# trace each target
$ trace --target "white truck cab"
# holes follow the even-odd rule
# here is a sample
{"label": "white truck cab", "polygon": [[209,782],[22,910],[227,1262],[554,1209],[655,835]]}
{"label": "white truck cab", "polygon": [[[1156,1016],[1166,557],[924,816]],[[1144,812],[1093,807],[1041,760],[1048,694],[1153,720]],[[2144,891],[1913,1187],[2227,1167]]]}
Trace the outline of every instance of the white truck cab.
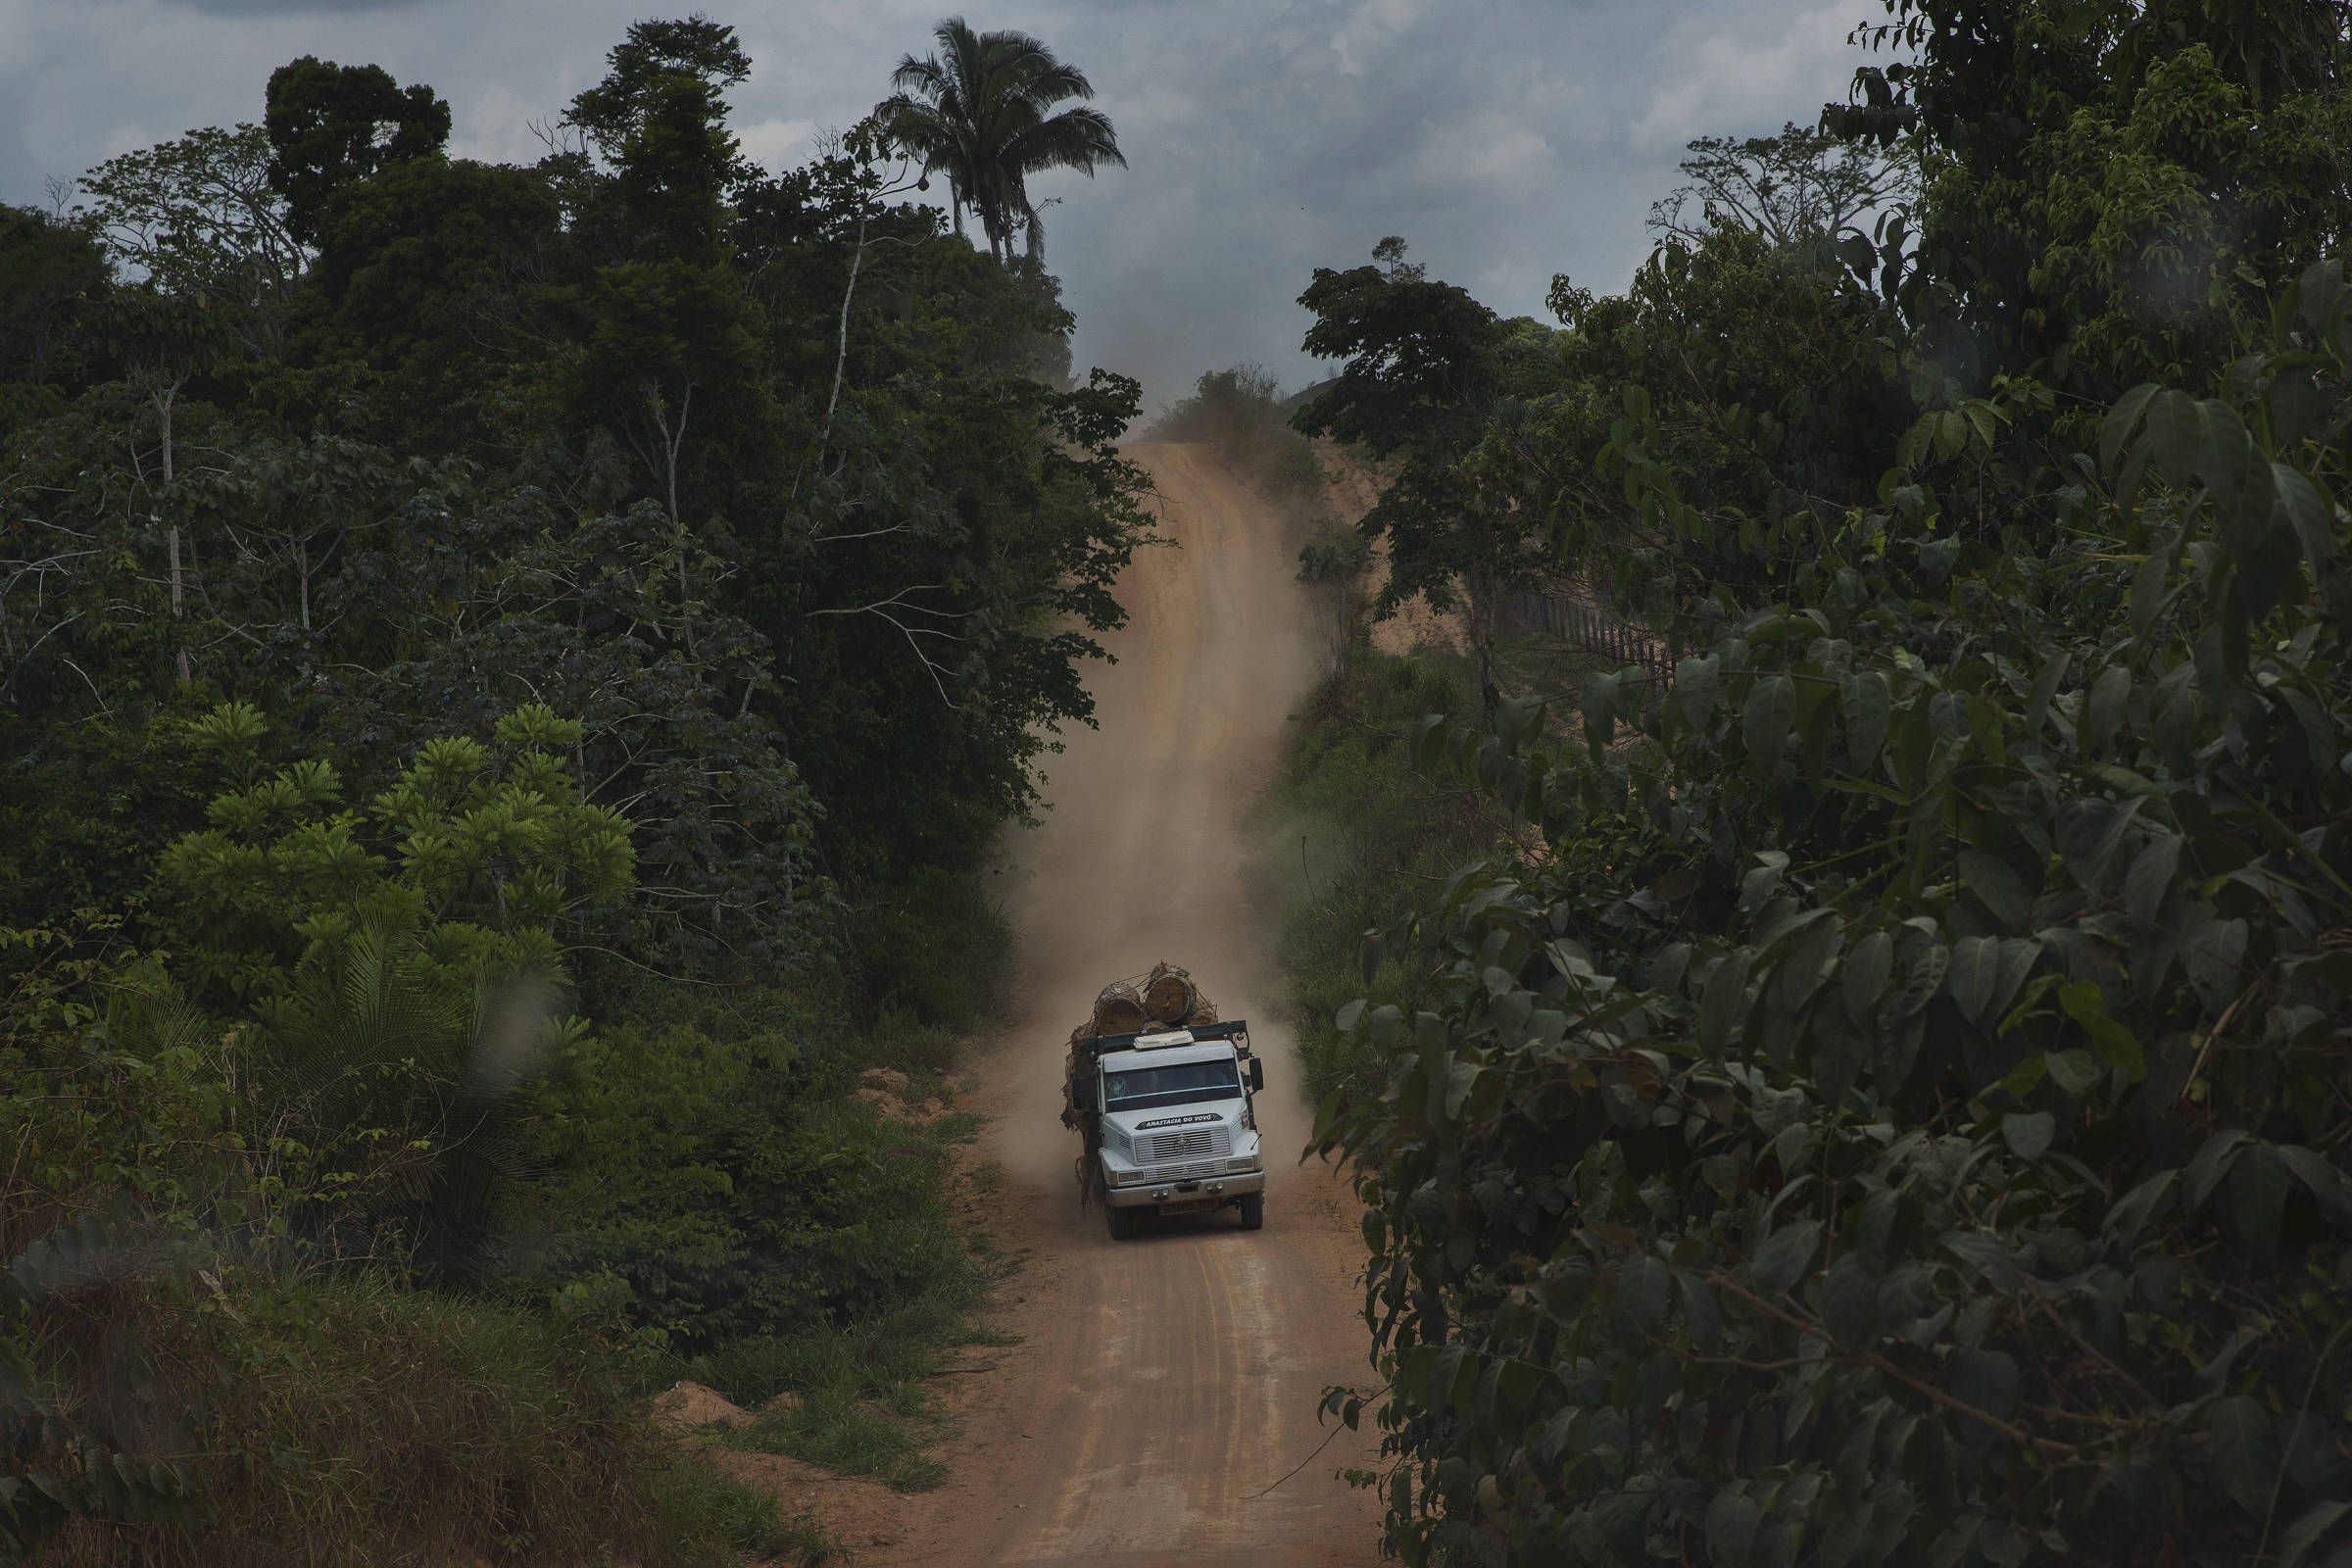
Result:
{"label": "white truck cab", "polygon": [[1087,1040],[1093,1065],[1072,1084],[1081,1110],[1099,1111],[1100,1149],[1093,1195],[1102,1202],[1113,1239],[1131,1236],[1143,1212],[1177,1213],[1238,1207],[1242,1229],[1257,1230],[1263,1223],[1264,1164],[1251,1095],[1263,1086],[1263,1066],[1250,1052],[1246,1021]]}

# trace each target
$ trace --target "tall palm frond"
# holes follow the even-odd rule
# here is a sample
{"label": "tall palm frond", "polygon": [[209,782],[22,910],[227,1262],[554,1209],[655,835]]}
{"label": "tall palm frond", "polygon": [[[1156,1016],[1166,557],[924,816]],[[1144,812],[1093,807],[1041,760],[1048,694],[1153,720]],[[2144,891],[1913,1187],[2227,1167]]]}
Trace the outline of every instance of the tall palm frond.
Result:
{"label": "tall palm frond", "polygon": [[1042,225],[1026,191],[1026,176],[1051,169],[1079,169],[1091,175],[1098,164],[1125,165],[1108,116],[1086,106],[1050,114],[1054,105],[1094,93],[1085,74],[1057,60],[1039,39],[1013,30],[975,33],[960,18],[948,18],[934,31],[941,50],[931,57],[905,56],[891,77],[896,93],[877,107],[877,115],[897,146],[950,181],[952,215],[959,235],[966,205],[979,217],[994,256],[1008,257],[1015,228],[1028,227],[1033,257],[1042,251]]}

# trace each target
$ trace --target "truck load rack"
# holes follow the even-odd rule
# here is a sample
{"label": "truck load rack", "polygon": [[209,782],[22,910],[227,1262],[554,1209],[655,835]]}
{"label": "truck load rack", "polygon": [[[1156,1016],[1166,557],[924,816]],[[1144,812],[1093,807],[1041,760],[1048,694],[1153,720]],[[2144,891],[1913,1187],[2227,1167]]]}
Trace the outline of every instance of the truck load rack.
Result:
{"label": "truck load rack", "polygon": [[1232,1040],[1244,1055],[1250,1054],[1249,1026],[1247,1020],[1231,1020],[1225,1022],[1196,1025],[1166,1025],[1126,1033],[1081,1037],[1073,1042],[1073,1052],[1090,1064],[1103,1054],[1134,1049],[1139,1041],[1166,1035],[1188,1035],[1192,1041]]}

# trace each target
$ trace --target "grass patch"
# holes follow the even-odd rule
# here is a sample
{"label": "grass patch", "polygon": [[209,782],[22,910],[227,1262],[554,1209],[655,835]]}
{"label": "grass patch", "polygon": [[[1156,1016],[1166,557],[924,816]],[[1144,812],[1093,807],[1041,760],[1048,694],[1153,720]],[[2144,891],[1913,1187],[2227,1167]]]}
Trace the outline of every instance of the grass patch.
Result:
{"label": "grass patch", "polygon": [[[944,1480],[945,1470],[925,1452],[954,1430],[927,1381],[956,1352],[970,1347],[1012,1343],[975,1320],[990,1278],[977,1269],[881,1316],[845,1327],[823,1327],[790,1335],[734,1342],[681,1366],[677,1374],[718,1389],[738,1403],[763,1410],[756,1426],[724,1435],[728,1446],[788,1455],[843,1474],[874,1477],[901,1491],[924,1491]],[[792,1396],[766,1409],[780,1396]]]}
{"label": "grass patch", "polygon": [[786,1517],[775,1498],[725,1474],[705,1455],[688,1452],[659,1478],[657,1495],[662,1525],[681,1531],[714,1533],[733,1552],[754,1553],[769,1561],[808,1568],[847,1559],[848,1548],[806,1511]]}
{"label": "grass patch", "polygon": [[[229,1563],[273,1568],[321,1563],[503,1561],[715,1568],[732,1562],[723,1519],[671,1492],[662,1444],[641,1409],[626,1360],[559,1331],[544,1315],[505,1303],[427,1293],[357,1275],[293,1283],[207,1268],[197,1289],[168,1278],[110,1294],[88,1295],[29,1347],[71,1418],[92,1419],[202,1476],[195,1505],[163,1521],[110,1523],[87,1517],[67,1524],[38,1560],[64,1568],[135,1562],[157,1568]],[[126,1403],[119,1381],[125,1346],[136,1346],[148,1384]],[[70,1483],[89,1455],[62,1454],[60,1467]]]}

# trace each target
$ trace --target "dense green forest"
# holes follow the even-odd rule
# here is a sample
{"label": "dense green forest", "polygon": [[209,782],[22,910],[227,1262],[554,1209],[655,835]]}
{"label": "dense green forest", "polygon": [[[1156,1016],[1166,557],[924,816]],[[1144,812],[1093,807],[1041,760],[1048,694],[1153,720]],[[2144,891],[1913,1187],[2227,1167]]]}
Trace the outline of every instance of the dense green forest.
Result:
{"label": "dense green forest", "polygon": [[[1119,159],[1083,77],[1031,39],[942,24],[939,55],[903,62],[893,95],[808,166],[774,174],[742,157],[725,101],[751,69],[730,28],[699,19],[634,24],[527,168],[448,157],[451,110],[429,87],[306,56],[273,73],[258,122],[202,130],[100,165],[57,212],[0,208],[0,1550],[64,1562],[700,1561],[785,1539],[767,1505],[656,1450],[636,1395],[686,1372],[753,1400],[797,1392],[796,1414],[758,1441],[905,1480],[923,1348],[955,1336],[988,1270],[951,1220],[945,1170],[968,1120],[890,1121],[848,1094],[875,1066],[936,1092],[954,1035],[985,1012],[1007,937],[985,885],[996,832],[1031,809],[1041,750],[1091,713],[1083,667],[1122,616],[1109,585],[1146,533],[1142,476],[1111,446],[1138,407],[1133,381],[1069,373],[1068,331],[1023,175]],[[959,237],[965,207],[983,219],[987,251]]]}
{"label": "dense green forest", "polygon": [[[1361,954],[1372,995],[1338,1010],[1317,1137],[1359,1172],[1376,1392],[1333,1390],[1330,1413],[1383,1433],[1388,1544],[1409,1563],[2289,1564],[2352,1561],[2352,534],[2341,497],[2352,453],[2352,77],[2342,5],[1887,0],[1886,25],[1861,29],[1854,93],[1811,129],[1694,145],[1688,188],[1659,204],[1659,246],[1622,297],[1554,281],[1556,325],[1505,319],[1385,243],[1369,265],[1313,274],[1307,348],[1345,366],[1298,422],[1367,449],[1391,479],[1363,527],[1390,551],[1395,593],[1426,592],[1464,611],[1478,692],[1416,726],[1417,765],[1518,815],[1499,852],[1382,921]],[[1557,698],[1499,667],[1495,609],[1512,590],[1575,579],[1608,596],[1667,660],[1594,669]],[[1367,662],[1323,696],[1391,738],[1402,677]],[[1333,944],[1294,921],[1294,960]]]}

